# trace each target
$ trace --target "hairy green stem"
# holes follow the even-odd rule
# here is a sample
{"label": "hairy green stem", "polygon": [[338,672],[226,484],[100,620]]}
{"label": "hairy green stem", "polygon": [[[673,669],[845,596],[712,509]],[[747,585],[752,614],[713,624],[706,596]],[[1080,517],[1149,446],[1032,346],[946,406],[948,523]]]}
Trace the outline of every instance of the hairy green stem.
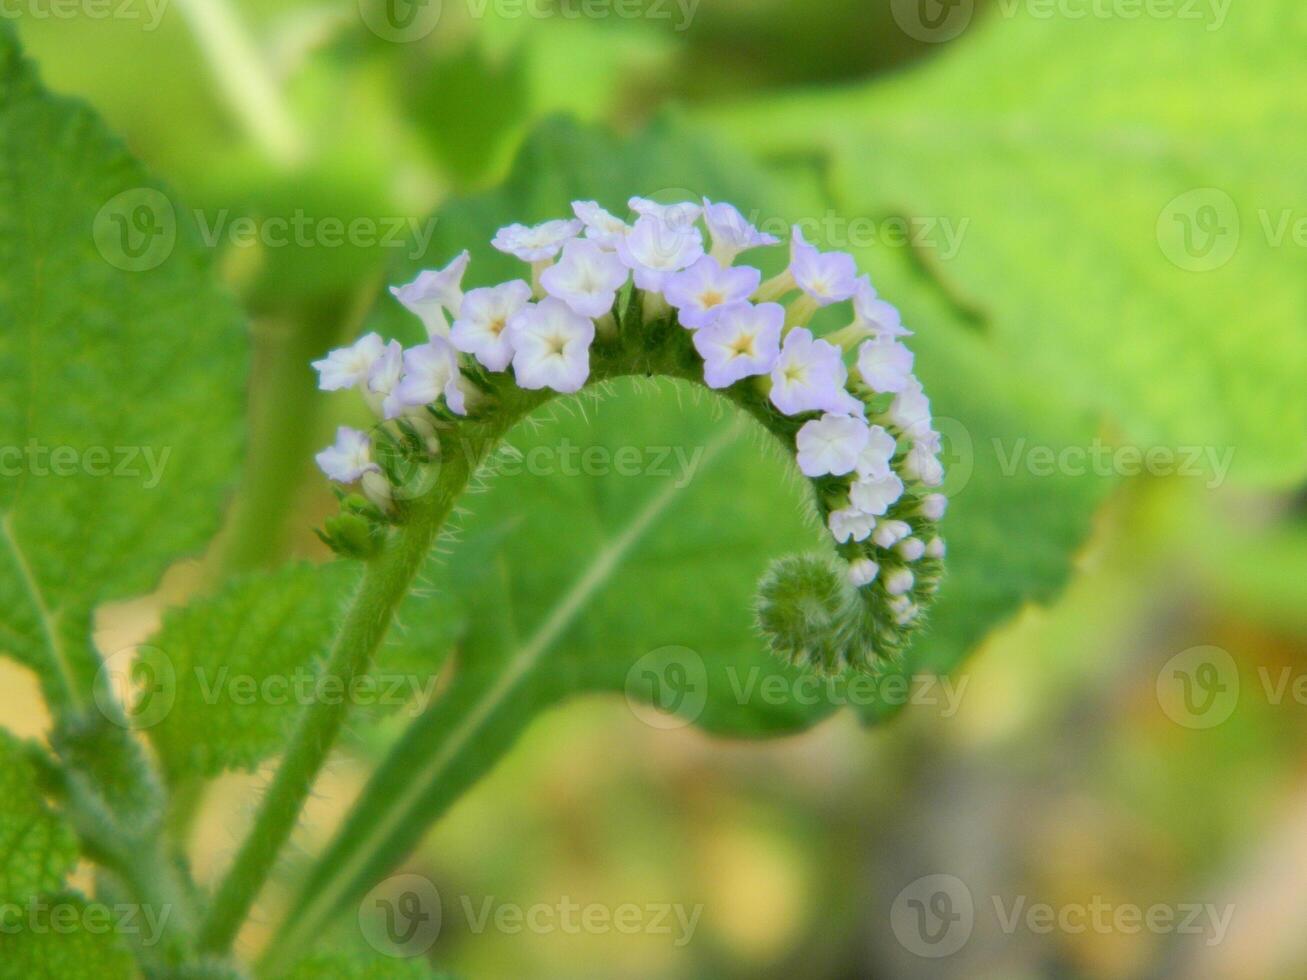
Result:
{"label": "hairy green stem", "polygon": [[[444,437],[438,479],[431,491],[404,506],[404,524],[391,535],[381,552],[370,561],[324,668],[323,677],[335,679],[338,690],[350,690],[355,680],[368,671],[390,625],[396,608],[407,594],[436,537],[481,460],[505,431],[543,398],[524,397],[498,411],[492,420],[469,427],[478,430],[474,438]],[[296,823],[301,808],[342,727],[349,707],[346,698],[313,703],[301,716],[279,768],[264,799],[252,829],[220,887],[200,936],[200,949],[219,954],[229,948]]]}
{"label": "hairy green stem", "polygon": [[[345,720],[348,699],[316,702],[302,714],[280,767],[263,802],[253,828],[217,894],[201,935],[201,949],[219,952],[228,949],[298,817],[299,811]],[[398,604],[402,600],[427,553],[447,510],[437,512],[404,528],[369,565],[322,676],[340,680],[345,691],[368,669]]]}

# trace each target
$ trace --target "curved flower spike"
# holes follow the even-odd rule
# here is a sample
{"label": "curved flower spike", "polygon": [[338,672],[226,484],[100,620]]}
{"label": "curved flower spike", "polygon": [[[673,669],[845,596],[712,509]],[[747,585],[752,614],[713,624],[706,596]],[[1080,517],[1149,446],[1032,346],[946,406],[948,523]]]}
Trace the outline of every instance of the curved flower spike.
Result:
{"label": "curved flower spike", "polygon": [[[446,507],[465,489],[476,465],[431,466],[454,446],[494,444],[510,427],[550,398],[623,376],[663,375],[711,387],[762,425],[794,458],[830,547],[827,554],[781,558],[765,573],[759,588],[756,620],[775,654],[821,671],[877,670],[902,651],[923,620],[941,579],[946,548],[937,527],[946,510],[941,442],[896,310],[881,300],[847,254],[818,251],[795,228],[788,270],[761,287],[758,268],[730,264],[740,250],[776,244],[725,202],[663,204],[631,198],[639,217],[631,228],[592,201],[573,202],[577,220],[501,228],[492,245],[533,264],[533,286],[520,279],[461,292],[467,254],[393,292],[432,329],[455,317],[448,339],[437,329],[427,343],[406,350],[372,333],[314,363],[324,390],[359,388],[381,419],[373,435],[342,428],[334,445],[317,456],[324,473],[341,484],[359,483],[372,503],[370,541],[413,519],[427,493]],[[853,324],[820,338],[803,324],[817,307],[851,300]],[[712,233],[714,255],[705,255],[701,220]],[[799,290],[788,310],[774,300]],[[856,371],[851,382],[847,363],[856,347]]]}

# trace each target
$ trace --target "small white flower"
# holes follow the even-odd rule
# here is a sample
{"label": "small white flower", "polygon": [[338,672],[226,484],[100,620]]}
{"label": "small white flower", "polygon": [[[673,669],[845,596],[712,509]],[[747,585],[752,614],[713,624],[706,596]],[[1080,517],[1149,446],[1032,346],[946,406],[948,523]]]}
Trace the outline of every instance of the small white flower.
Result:
{"label": "small white flower", "polygon": [[927,546],[918,538],[909,537],[900,542],[895,549],[899,555],[907,561],[914,562],[920,559],[924,554]]}
{"label": "small white flower", "polygon": [[905,336],[910,336],[912,332],[903,327],[900,313],[895,307],[880,298],[871,283],[869,276],[863,275],[858,278],[853,296],[853,304],[855,317],[854,326],[866,331],[874,337],[882,337],[895,338]]}
{"label": "small white flower", "polygon": [[692,224],[670,224],[653,215],[644,215],[638,219],[629,234],[617,244],[617,253],[622,262],[633,271],[637,287],[649,291],[661,291],[670,276],[697,261],[703,254],[702,233]]}
{"label": "small white flower", "polygon": [[865,557],[850,562],[847,574],[849,583],[856,588],[864,587],[875,580],[879,571],[879,567],[877,563]]}
{"label": "small white flower", "polygon": [[714,322],[694,332],[693,343],[704,360],[705,383],[712,388],[724,388],[746,377],[767,374],[779,356],[785,310],[777,303],[753,304],[737,303],[722,308]]}
{"label": "small white flower", "polygon": [[902,596],[911,590],[915,581],[913,574],[909,569],[902,567],[893,570],[887,575],[885,583],[886,591],[892,596]]}
{"label": "small white flower", "polygon": [[835,539],[842,544],[850,540],[863,541],[869,537],[876,524],[876,519],[871,515],[865,513],[853,506],[831,511],[828,517],[828,527]]}
{"label": "small white flower", "polygon": [[319,372],[319,389],[325,391],[342,390],[361,386],[366,383],[374,367],[385,351],[385,343],[377,333],[369,333],[360,338],[352,345],[331,351],[325,358],[312,362],[312,367]]}
{"label": "small white flower", "polygon": [[512,255],[525,262],[534,263],[549,260],[555,257],[566,242],[577,237],[583,228],[582,221],[557,219],[532,226],[515,223],[499,229],[491,243],[497,250]]}
{"label": "small white flower", "polygon": [[869,436],[868,443],[858,458],[857,469],[858,475],[862,478],[872,478],[881,479],[887,477],[891,471],[890,462],[896,451],[896,440],[882,426],[872,424],[869,428]]}
{"label": "small white flower", "polygon": [[589,349],[596,333],[593,321],[576,313],[559,299],[548,297],[535,304],[529,304],[513,315],[507,326],[514,350],[513,367],[518,386],[527,389],[550,388],[561,393],[572,393],[582,388],[589,375]]}
{"label": "small white flower", "polygon": [[392,340],[386,346],[383,352],[374,365],[368,379],[367,392],[369,403],[386,418],[391,418],[398,414],[397,405],[392,395],[400,381],[403,370],[403,348],[399,341]]}
{"label": "small white flower", "polygon": [[324,474],[330,479],[345,484],[356,482],[366,473],[380,470],[371,458],[371,441],[365,433],[347,426],[339,426],[334,444],[315,455],[315,461]]}
{"label": "small white flower", "polygon": [[892,597],[888,605],[898,625],[907,625],[916,619],[919,613],[919,607],[905,595],[897,595]]}
{"label": "small white flower", "polygon": [[504,371],[511,361],[513,352],[506,330],[508,319],[529,302],[532,292],[531,288],[524,280],[513,280],[494,287],[472,289],[465,297],[460,315],[452,326],[450,339],[454,347],[463,352],[474,355],[479,362],[491,371]]}
{"label": "small white flower", "polygon": [[944,479],[944,472],[942,464],[927,442],[917,442],[907,454],[903,467],[905,474],[927,486],[934,487],[941,485]]}
{"label": "small white flower", "polygon": [[577,218],[584,224],[586,238],[607,249],[616,249],[618,243],[630,230],[629,225],[593,201],[573,201],[573,210]]}
{"label": "small white flower", "polygon": [[701,205],[693,202],[679,202],[669,205],[664,205],[649,199],[633,195],[628,202],[629,207],[639,215],[652,217],[663,223],[673,227],[687,227],[693,225],[703,211]]}
{"label": "small white flower", "polygon": [[917,378],[909,378],[902,389],[897,393],[888,410],[888,416],[892,423],[903,431],[916,437],[922,435],[931,428],[932,420],[930,402]]}
{"label": "small white flower", "polygon": [[854,506],[874,516],[882,516],[901,497],[904,489],[901,479],[895,473],[882,478],[861,479],[853,483],[850,489],[850,498]]}
{"label": "small white flower", "polygon": [[575,312],[582,316],[597,318],[609,312],[615,303],[617,291],[626,283],[629,272],[615,254],[588,240],[576,239],[564,244],[560,261],[543,272],[540,278],[541,284],[549,295],[565,302]]}
{"label": "small white flower", "polygon": [[829,474],[839,476],[846,475],[854,470],[860,454],[867,444],[869,433],[866,423],[856,418],[828,413],[817,419],[806,422],[799,430],[796,437],[798,466],[806,476],[813,477]]}
{"label": "small white flower", "polygon": [[723,266],[729,266],[740,252],[756,247],[779,244],[779,239],[772,235],[760,232],[735,206],[724,202],[714,203],[705,198],[703,202],[704,208],[704,218],[710,232],[712,241],[711,255]]}
{"label": "small white flower", "polygon": [[848,253],[832,251],[824,253],[807,243],[800,228],[795,226],[792,233],[791,261],[789,271],[798,287],[820,306],[824,306],[851,298],[856,290],[858,273],[856,263]]}
{"label": "small white flower", "polygon": [[938,521],[944,517],[948,504],[948,498],[941,493],[933,493],[922,497],[918,512],[929,520]]}
{"label": "small white flower", "polygon": [[712,256],[703,256],[691,266],[668,277],[664,285],[664,295],[669,304],[678,309],[680,323],[690,329],[698,329],[709,325],[726,305],[743,302],[757,289],[761,281],[761,271],[751,267],[724,267]]}
{"label": "small white flower", "polygon": [[901,392],[912,376],[914,356],[906,346],[889,337],[879,337],[863,343],[859,348],[857,362],[859,373],[865,383],[877,392]]}
{"label": "small white flower", "polygon": [[366,498],[383,511],[390,511],[393,498],[393,494],[389,479],[379,470],[370,470],[362,475],[361,482],[361,490]]}
{"label": "small white flower", "polygon": [[386,418],[398,417],[406,409],[432,404],[443,396],[449,408],[459,414],[466,414],[465,396],[459,385],[460,378],[456,348],[444,338],[434,337],[426,344],[404,351],[403,358],[404,375],[386,404]]}
{"label": "small white flower", "polygon": [[936,559],[944,559],[946,552],[946,548],[945,543],[942,538],[936,536],[929,541],[925,548],[924,555],[929,558]]}
{"label": "small white flower", "polygon": [[389,289],[399,302],[421,319],[429,336],[443,335],[448,333],[448,322],[445,315],[446,311],[455,317],[459,314],[463,295],[461,282],[470,261],[469,251],[465,250],[441,270],[423,270],[412,282]]}
{"label": "small white flower", "polygon": [[876,545],[882,548],[888,549],[905,539],[911,534],[911,527],[906,522],[895,520],[886,520],[878,523],[873,536],[873,540]]}
{"label": "small white flower", "polygon": [[844,389],[847,373],[838,348],[822,340],[815,340],[807,328],[794,328],[785,338],[781,353],[771,373],[773,384],[770,394],[771,401],[784,414],[793,415],[808,411],[829,411],[842,414],[859,414],[849,402],[857,402]]}

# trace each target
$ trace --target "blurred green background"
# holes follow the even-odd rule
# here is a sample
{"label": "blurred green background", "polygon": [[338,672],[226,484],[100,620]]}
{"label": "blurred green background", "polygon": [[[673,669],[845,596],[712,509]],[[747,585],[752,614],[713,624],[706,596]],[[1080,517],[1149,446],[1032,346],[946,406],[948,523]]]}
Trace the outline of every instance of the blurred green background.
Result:
{"label": "blurred green background", "polygon": [[[405,866],[434,880],[447,900],[434,962],[467,977],[1288,978],[1307,975],[1307,696],[1307,493],[1307,197],[1302,179],[1307,118],[1307,15],[1293,2],[1103,3],[714,0],[609,4],[452,0],[417,8],[418,38],[387,38],[380,4],[139,0],[135,17],[56,16],[40,2],[14,7],[21,38],[52,89],[87,99],[208,226],[246,216],[374,221],[404,232],[390,244],[243,246],[221,232],[211,245],[253,328],[252,457],[224,546],[230,567],[258,567],[287,555],[323,556],[312,532],[333,502],[307,464],[341,411],[315,395],[306,361],[356,332],[398,270],[441,263],[459,246],[437,220],[432,253],[411,248],[433,208],[499,184],[531,131],[560,113],[632,138],[653,121],[682,129],[784,194],[774,214],[841,220],[826,243],[855,249],[888,299],[904,303],[927,376],[932,350],[957,342],[984,367],[983,405],[1012,398],[1002,431],[982,428],[954,455],[1014,459],[1034,489],[982,536],[1000,579],[1011,555],[1049,549],[1041,523],[1022,520],[1057,495],[1100,501],[1087,534],[1072,516],[1070,573],[1024,589],[1045,603],[993,611],[1003,622],[951,675],[956,704],[937,690],[889,724],[865,730],[847,710],[800,736],[744,743],[650,725],[620,698],[585,697],[538,720],[491,775],[464,797]],[[691,943],[660,935],[477,932],[457,900],[704,906]],[[965,942],[951,953],[913,939],[915,882],[934,874],[962,884],[974,907]],[[1169,447],[1179,461],[1112,456],[1099,472],[1065,457],[1045,485],[1025,452],[1057,413],[1085,420],[1062,445]],[[318,791],[301,843],[317,848],[393,731],[365,734]],[[210,881],[238,839],[231,819],[260,777],[222,778],[202,818],[197,868]],[[1099,904],[1137,910],[1233,906],[1228,930],[1087,925],[1074,912]],[[958,608],[983,605],[984,574],[956,583]],[[1020,904],[1072,911],[1060,924],[1010,914]],[[139,605],[106,618],[109,631],[155,615]],[[1179,689],[1176,670],[1195,666],[1197,691]],[[27,700],[17,679],[6,701]]]}

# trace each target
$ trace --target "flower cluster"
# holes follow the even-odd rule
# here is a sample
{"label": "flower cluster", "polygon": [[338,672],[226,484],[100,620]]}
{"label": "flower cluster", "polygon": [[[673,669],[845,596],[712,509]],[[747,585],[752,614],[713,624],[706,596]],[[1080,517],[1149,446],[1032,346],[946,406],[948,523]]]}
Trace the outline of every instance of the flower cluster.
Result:
{"label": "flower cluster", "polygon": [[[427,341],[409,349],[372,333],[314,363],[323,390],[357,389],[383,420],[447,419],[474,414],[500,377],[521,389],[576,393],[592,378],[606,341],[637,330],[683,346],[702,384],[733,397],[791,445],[802,473],[814,481],[819,511],[844,561],[844,586],[876,597],[896,627],[911,625],[938,582],[944,546],[934,529],[945,508],[940,442],[898,311],[880,297],[848,253],[820,250],[794,228],[784,270],[765,281],[761,269],[738,261],[743,254],[784,244],[758,230],[734,205],[709,201],[667,204],[635,196],[628,222],[591,200],[573,203],[574,218],[502,227],[490,244],[524,263],[522,278],[464,292],[462,283],[470,257],[465,250],[443,269],[426,271],[391,292],[426,327]],[[316,457],[325,474],[341,483],[362,481],[364,492],[384,509],[385,493],[366,433],[342,427],[335,444]],[[818,337],[811,327],[813,315],[827,306],[848,309],[847,325]]]}

